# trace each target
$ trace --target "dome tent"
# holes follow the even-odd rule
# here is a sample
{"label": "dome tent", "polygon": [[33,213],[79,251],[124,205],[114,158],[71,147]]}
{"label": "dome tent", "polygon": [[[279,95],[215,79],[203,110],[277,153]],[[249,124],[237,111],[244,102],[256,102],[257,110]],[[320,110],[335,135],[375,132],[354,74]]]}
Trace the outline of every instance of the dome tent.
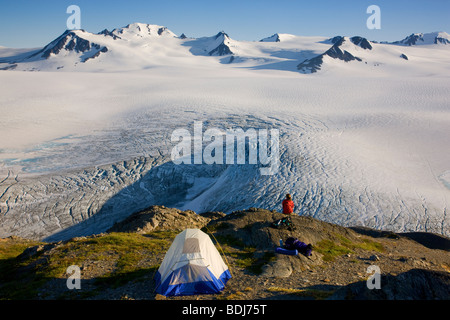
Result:
{"label": "dome tent", "polygon": [[224,289],[226,282],[232,277],[228,268],[208,235],[198,229],[187,229],[176,236],[172,244],[166,254],[155,276],[156,286],[156,292],[165,296],[174,296],[204,294],[213,294],[218,293]]}

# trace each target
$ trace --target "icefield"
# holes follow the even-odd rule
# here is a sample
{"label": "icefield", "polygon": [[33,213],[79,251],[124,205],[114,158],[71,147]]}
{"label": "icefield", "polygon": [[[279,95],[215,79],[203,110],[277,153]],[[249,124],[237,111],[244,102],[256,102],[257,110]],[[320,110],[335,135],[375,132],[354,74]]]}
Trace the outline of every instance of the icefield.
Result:
{"label": "icefield", "polygon": [[[333,45],[326,38],[279,35],[280,41],[238,42],[225,36],[216,44],[217,38],[181,39],[164,29],[166,40],[150,41],[147,48],[136,40],[128,50],[143,49],[136,57],[110,39],[102,40],[109,50],[83,63],[73,64],[80,56],[73,52],[43,60],[26,60],[12,70],[0,70],[0,237],[14,235],[51,241],[102,232],[129,215],[152,205],[162,205],[201,212],[212,211],[230,212],[253,207],[281,210],[281,200],[290,192],[296,205],[295,213],[347,226],[360,225],[399,232],[424,231],[450,236],[449,202],[450,198],[450,45],[405,46],[373,43],[370,52],[347,42],[344,49],[363,60],[346,62],[323,54],[319,72],[299,72],[297,65],[324,52]],[[192,131],[195,121],[201,121],[205,130],[209,128],[275,129],[279,130],[279,167],[275,175],[260,175],[259,164],[173,164],[170,154],[175,144],[171,140],[172,131],[182,128]],[[224,42],[232,52],[223,55],[205,54]],[[11,56],[11,50],[0,49],[0,57]],[[98,35],[88,35],[90,41],[96,41]],[[116,34],[126,37],[128,31]],[[399,57],[404,53],[408,60]]]}

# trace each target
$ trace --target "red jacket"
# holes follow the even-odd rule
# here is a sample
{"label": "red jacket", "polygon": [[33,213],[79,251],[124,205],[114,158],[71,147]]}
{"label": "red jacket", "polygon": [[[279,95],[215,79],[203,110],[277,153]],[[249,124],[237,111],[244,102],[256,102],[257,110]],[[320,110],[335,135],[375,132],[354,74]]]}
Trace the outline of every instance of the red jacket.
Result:
{"label": "red jacket", "polygon": [[294,205],[293,201],[291,200],[284,199],[282,202],[283,209],[283,213],[286,214],[291,214],[293,213]]}

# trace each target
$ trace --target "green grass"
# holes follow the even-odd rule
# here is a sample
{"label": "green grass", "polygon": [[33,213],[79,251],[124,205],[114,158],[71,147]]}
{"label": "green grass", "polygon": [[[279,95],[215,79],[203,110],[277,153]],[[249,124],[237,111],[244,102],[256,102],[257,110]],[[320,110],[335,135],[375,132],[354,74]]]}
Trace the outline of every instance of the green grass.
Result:
{"label": "green grass", "polygon": [[379,243],[371,240],[369,239],[362,239],[362,242],[353,242],[350,240],[342,236],[338,236],[340,243],[344,246],[349,249],[354,250],[357,248],[368,251],[373,251],[382,252],[385,250],[383,246]]}
{"label": "green grass", "polygon": [[103,236],[79,240],[74,242],[69,242],[58,248],[56,252],[52,254],[48,262],[43,271],[47,277],[62,277],[68,265],[81,265],[85,260],[106,261],[116,261],[114,273],[119,274],[135,271],[137,263],[147,256],[165,252],[171,244],[173,234],[156,234],[152,236],[145,236],[134,233],[112,233]]}
{"label": "green grass", "polygon": [[265,252],[260,258],[254,257],[257,250],[255,247],[247,246],[239,239],[231,236],[216,236],[217,240],[220,244],[220,248],[224,251],[220,252],[226,256],[224,257],[231,257],[234,259],[234,263],[237,267],[242,268],[254,274],[261,274],[263,266],[271,261],[275,261],[276,257],[275,253],[271,252]]}
{"label": "green grass", "polygon": [[347,254],[352,253],[357,249],[361,249],[367,251],[373,251],[382,252],[386,249],[379,243],[368,239],[364,239],[360,242],[356,242],[352,241],[347,238],[340,235],[335,236],[339,240],[335,241],[327,240],[323,240],[319,242],[314,246],[314,250],[322,254],[324,261],[332,261],[338,256]]}
{"label": "green grass", "polygon": [[0,260],[5,260],[9,259],[14,258],[21,254],[26,248],[40,244],[40,243],[36,241],[26,240],[24,239],[10,240],[9,239],[4,241],[0,242]]}
{"label": "green grass", "polygon": [[82,292],[86,296],[95,294],[95,290],[100,290],[104,287],[110,287],[114,288],[125,284],[130,281],[138,281],[149,275],[153,275],[160,265],[139,264],[150,256],[166,253],[177,233],[168,231],[159,231],[144,235],[133,233],[113,233],[97,237],[91,237],[74,240],[59,245],[52,250],[51,255],[41,252],[27,259],[21,260],[16,258],[27,248],[37,243],[0,244],[0,299],[31,299],[35,298],[40,288],[51,279],[67,279],[66,270],[69,265],[77,265],[81,266],[86,262],[92,261],[109,262],[114,266],[112,271],[107,271],[95,279],[96,288],[92,293]]}
{"label": "green grass", "polygon": [[330,240],[322,240],[314,246],[314,250],[322,254],[323,256],[323,260],[326,261],[332,261],[338,256],[354,252],[348,248],[338,244]]}
{"label": "green grass", "polygon": [[236,258],[235,263],[238,267],[242,268],[254,274],[258,275],[262,273],[262,267],[266,264],[276,259],[275,253],[270,252],[266,252],[259,258],[255,257],[256,248],[249,247],[245,247],[240,251],[230,254]]}
{"label": "green grass", "polygon": [[0,242],[0,300],[5,299],[9,299],[7,297],[22,296],[22,293],[27,291],[26,286],[23,285],[24,274],[18,274],[15,279],[11,281],[20,263],[15,259],[26,249],[40,244],[39,242],[22,239],[7,239],[7,240]]}
{"label": "green grass", "polygon": [[372,251],[384,252],[385,250],[385,249],[382,244],[379,243],[368,239],[363,239],[363,243],[362,244],[358,244],[357,247],[363,249],[363,250]]}

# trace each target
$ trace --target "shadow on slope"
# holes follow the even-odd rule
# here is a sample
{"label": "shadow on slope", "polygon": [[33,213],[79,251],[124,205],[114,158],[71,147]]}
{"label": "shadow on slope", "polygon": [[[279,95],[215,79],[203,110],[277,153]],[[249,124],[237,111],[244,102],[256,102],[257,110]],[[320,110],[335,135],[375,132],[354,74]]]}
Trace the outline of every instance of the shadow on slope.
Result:
{"label": "shadow on slope", "polygon": [[185,202],[189,201],[197,197],[206,191],[218,182],[219,178],[227,169],[227,165],[208,165],[204,164],[198,165],[181,164],[177,165],[170,161],[152,168],[140,179],[122,189],[117,193],[105,202],[99,211],[81,222],[68,227],[45,238],[43,241],[50,242],[65,240],[75,237],[84,236],[105,232],[117,222],[122,220],[134,213],[142,210],[154,205],[161,205],[176,208],[181,208]]}
{"label": "shadow on slope", "polygon": [[433,249],[438,249],[448,251],[450,251],[450,239],[444,236],[432,233],[424,232],[409,232],[405,233],[399,233],[400,236],[406,237],[419,243],[428,248]]}
{"label": "shadow on slope", "polygon": [[[254,70],[278,70],[285,71],[298,72],[297,65],[300,63],[317,55],[318,53],[312,50],[303,50],[299,51],[293,50],[282,50],[278,51],[272,52],[269,55],[277,60],[271,60],[267,63],[262,63],[258,65],[247,68]],[[284,60],[278,60],[282,58]],[[238,58],[234,60],[238,60]]]}
{"label": "shadow on slope", "polygon": [[[234,137],[234,148],[229,146],[227,141],[223,140],[223,164],[207,164],[204,158],[201,164],[194,164],[196,150],[192,150],[190,164],[174,164],[169,156],[162,156],[156,161],[150,157],[145,166],[139,166],[139,170],[132,166],[116,165],[114,170],[105,170],[106,174],[114,176],[102,176],[103,184],[108,188],[108,180],[116,181],[124,187],[114,194],[106,194],[94,210],[82,208],[75,212],[67,211],[63,213],[72,218],[50,235],[46,235],[45,241],[56,241],[68,239],[75,236],[84,236],[104,232],[110,228],[114,223],[142,210],[154,205],[160,205],[185,210],[189,209],[199,213],[210,211],[220,211],[225,213],[254,206],[259,201],[260,206],[268,206],[260,199],[273,198],[272,194],[266,197],[267,192],[263,186],[269,185],[273,186],[269,191],[279,197],[274,177],[269,175],[262,176],[259,169],[263,167],[270,168],[279,161],[272,161],[272,136],[263,150],[260,137],[257,144],[250,143],[250,138],[237,133]],[[226,119],[233,119],[242,133],[247,132],[251,128],[257,136],[257,129],[269,127],[267,120],[261,120],[250,116],[245,118],[231,115]],[[250,152],[258,153],[259,159],[264,150],[267,154],[268,165],[250,163]],[[215,155],[216,149],[212,150],[208,141],[203,141],[202,151],[204,155],[211,153]],[[218,119],[217,123],[203,122],[204,127],[211,126],[220,127],[225,125],[223,119]],[[232,160],[227,159],[232,155],[226,153],[233,151]]]}
{"label": "shadow on slope", "polygon": [[450,274],[446,272],[435,271],[422,269],[413,269],[395,276],[391,275],[381,275],[381,289],[368,289],[365,281],[356,282],[339,289],[329,300],[423,300],[446,300],[450,299]]}
{"label": "shadow on slope", "polygon": [[403,237],[410,239],[428,248],[433,249],[438,249],[448,251],[450,251],[450,238],[437,234],[429,232],[415,232],[395,233],[391,231],[377,230],[361,226],[357,226],[355,227],[349,227],[354,231],[361,234],[376,238],[382,237],[387,238],[397,239]]}

